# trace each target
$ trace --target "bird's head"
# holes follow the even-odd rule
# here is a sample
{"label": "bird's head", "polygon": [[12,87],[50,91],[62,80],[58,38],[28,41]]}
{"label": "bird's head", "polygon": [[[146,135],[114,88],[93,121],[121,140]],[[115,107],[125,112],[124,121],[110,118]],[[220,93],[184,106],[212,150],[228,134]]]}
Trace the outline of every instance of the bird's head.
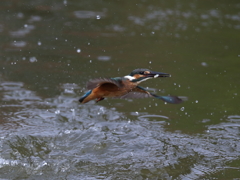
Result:
{"label": "bird's head", "polygon": [[151,71],[148,69],[136,69],[132,71],[129,75],[125,76],[124,77],[128,79],[132,82],[139,83],[143,81],[147,80],[151,78],[164,77],[170,77],[170,74],[159,72]]}

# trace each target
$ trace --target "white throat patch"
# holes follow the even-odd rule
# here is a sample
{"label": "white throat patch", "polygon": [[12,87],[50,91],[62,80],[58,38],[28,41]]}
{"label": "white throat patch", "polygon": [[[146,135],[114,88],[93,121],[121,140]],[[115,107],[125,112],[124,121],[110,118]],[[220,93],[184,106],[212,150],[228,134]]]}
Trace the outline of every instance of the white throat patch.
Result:
{"label": "white throat patch", "polygon": [[[135,79],[136,79],[136,78],[132,76],[127,75],[125,76],[124,77],[124,78],[129,79],[131,81]],[[154,78],[152,77],[147,77],[149,78],[145,78],[139,81],[135,82],[136,83],[138,84],[149,79]]]}
{"label": "white throat patch", "polygon": [[127,75],[123,77],[126,78],[130,80],[131,81],[137,78]]}

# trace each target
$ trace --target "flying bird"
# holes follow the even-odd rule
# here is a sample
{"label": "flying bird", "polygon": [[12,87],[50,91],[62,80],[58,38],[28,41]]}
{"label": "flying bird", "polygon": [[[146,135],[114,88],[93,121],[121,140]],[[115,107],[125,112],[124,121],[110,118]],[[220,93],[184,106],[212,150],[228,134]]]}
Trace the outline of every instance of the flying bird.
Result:
{"label": "flying bird", "polygon": [[90,80],[87,84],[87,89],[89,89],[86,94],[83,95],[79,100],[80,103],[86,103],[92,100],[96,99],[96,103],[103,100],[107,97],[124,99],[125,98],[141,98],[152,97],[163,100],[164,101],[168,103],[177,104],[181,103],[183,100],[176,96],[159,96],[148,91],[144,88],[138,85],[140,84],[140,83],[149,79],[161,77],[170,77],[170,74],[159,72],[151,71],[148,69],[134,69],[130,74],[123,77],[107,78],[101,78]]}

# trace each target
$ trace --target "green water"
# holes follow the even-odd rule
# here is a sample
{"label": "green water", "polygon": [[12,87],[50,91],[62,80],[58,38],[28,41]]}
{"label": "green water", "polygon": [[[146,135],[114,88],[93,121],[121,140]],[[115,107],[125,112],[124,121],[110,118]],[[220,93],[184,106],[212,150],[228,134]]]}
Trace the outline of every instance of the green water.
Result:
{"label": "green water", "polygon": [[[240,3],[236,1],[157,1],[153,0],[131,1],[67,1],[44,1],[12,1],[1,1],[0,22],[0,94],[1,98],[0,125],[1,132],[0,143],[0,178],[7,179],[235,179],[239,178],[239,131],[240,115],[239,111],[240,23]],[[143,82],[141,86],[162,90],[155,92],[159,95],[176,95],[189,98],[186,102],[178,105],[165,104],[158,99],[138,99],[128,100],[108,99],[98,103],[92,102],[82,105],[77,100],[86,92],[85,85],[88,80],[100,77],[115,77],[127,75],[135,68],[144,68],[172,74],[170,78],[159,78]]]}

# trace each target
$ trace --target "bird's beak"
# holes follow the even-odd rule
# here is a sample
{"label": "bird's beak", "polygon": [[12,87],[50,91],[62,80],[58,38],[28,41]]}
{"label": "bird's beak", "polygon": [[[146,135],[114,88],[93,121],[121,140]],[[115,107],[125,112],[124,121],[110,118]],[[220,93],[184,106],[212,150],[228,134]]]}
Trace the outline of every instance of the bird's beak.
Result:
{"label": "bird's beak", "polygon": [[155,78],[160,77],[169,77],[172,75],[165,73],[152,71],[148,74],[146,74],[147,77],[151,77]]}

